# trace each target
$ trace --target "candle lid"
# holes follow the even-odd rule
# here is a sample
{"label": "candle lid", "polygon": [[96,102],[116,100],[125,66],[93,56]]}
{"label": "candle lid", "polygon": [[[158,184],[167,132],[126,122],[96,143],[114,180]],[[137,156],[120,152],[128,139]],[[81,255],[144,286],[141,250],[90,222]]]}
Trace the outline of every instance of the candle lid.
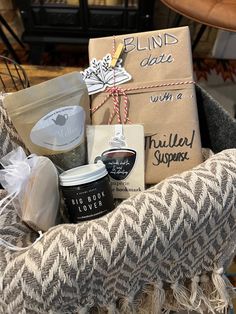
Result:
{"label": "candle lid", "polygon": [[61,186],[72,186],[84,184],[88,183],[93,182],[107,175],[108,173],[105,166],[102,161],[99,161],[95,164],[90,164],[74,168],[73,168],[62,173],[59,177]]}

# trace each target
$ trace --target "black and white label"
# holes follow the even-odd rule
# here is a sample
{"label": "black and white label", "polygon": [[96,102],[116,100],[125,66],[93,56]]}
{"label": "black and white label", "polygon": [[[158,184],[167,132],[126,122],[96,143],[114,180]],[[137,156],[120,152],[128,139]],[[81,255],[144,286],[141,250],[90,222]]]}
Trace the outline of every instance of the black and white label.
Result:
{"label": "black and white label", "polygon": [[39,120],[34,126],[31,131],[30,136],[31,141],[35,144],[42,147],[52,150],[57,151],[66,151],[71,149],[75,147],[81,143],[83,139],[84,135],[85,119],[85,113],[84,109],[80,106],[65,106],[50,112]]}

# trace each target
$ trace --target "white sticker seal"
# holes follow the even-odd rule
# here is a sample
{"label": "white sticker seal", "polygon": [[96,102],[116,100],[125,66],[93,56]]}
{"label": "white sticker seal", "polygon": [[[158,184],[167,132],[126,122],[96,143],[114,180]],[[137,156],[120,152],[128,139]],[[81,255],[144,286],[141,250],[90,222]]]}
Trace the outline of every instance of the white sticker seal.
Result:
{"label": "white sticker seal", "polygon": [[50,112],[39,120],[34,126],[31,131],[30,136],[31,141],[35,144],[42,147],[55,151],[66,151],[71,149],[79,145],[84,138],[85,118],[85,113],[84,109],[80,106],[65,106],[67,107],[62,107]]}

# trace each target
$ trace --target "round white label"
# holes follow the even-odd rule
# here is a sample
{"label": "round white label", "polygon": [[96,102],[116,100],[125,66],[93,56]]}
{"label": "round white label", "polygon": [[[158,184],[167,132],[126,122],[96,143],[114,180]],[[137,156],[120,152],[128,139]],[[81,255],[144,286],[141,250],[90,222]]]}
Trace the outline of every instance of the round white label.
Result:
{"label": "round white label", "polygon": [[34,126],[31,131],[30,136],[31,141],[35,144],[42,147],[52,150],[57,151],[64,151],[69,150],[80,144],[83,139],[84,135],[85,121],[85,113],[84,109],[80,106],[65,106],[67,107],[62,107],[50,112],[39,120]]}

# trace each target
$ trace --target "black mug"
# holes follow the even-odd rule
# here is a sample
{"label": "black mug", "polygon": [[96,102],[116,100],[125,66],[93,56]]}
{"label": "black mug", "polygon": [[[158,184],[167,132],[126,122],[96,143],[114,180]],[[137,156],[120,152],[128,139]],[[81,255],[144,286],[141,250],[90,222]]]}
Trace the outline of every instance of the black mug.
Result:
{"label": "black mug", "polygon": [[95,159],[95,162],[99,159],[103,161],[110,176],[112,178],[115,180],[124,180],[130,173],[135,163],[136,159],[136,151],[132,149],[126,148],[112,148],[103,152],[101,156],[100,156]]}

